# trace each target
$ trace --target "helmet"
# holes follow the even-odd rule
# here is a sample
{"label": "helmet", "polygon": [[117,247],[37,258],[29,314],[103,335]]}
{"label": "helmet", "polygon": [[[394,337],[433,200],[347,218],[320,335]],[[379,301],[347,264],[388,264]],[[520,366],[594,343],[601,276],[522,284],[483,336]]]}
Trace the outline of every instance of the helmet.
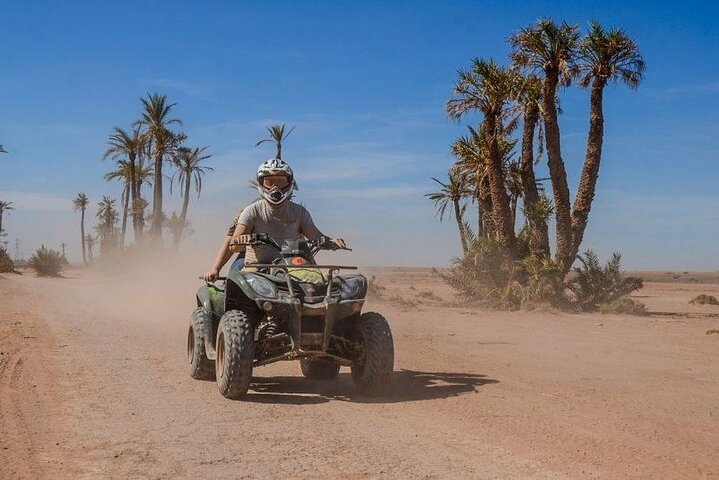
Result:
{"label": "helmet", "polygon": [[[258,189],[260,196],[273,205],[279,205],[291,197],[293,190],[297,188],[294,179],[293,172],[290,166],[281,159],[273,158],[262,163],[259,167],[257,173],[257,181]],[[263,178],[267,176],[274,176],[277,175],[284,175],[288,177],[288,184],[283,188],[276,187],[266,188],[263,184]]]}

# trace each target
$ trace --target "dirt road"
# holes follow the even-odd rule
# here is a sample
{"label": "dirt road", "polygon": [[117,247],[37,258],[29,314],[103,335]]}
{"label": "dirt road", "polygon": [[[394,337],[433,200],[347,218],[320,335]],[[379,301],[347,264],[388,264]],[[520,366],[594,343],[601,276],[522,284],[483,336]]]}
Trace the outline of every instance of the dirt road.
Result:
{"label": "dirt road", "polygon": [[338,380],[329,383],[304,381],[295,362],[257,368],[255,382],[246,401],[229,401],[220,396],[213,382],[192,381],[186,373],[185,334],[197,283],[158,273],[133,284],[124,277],[72,272],[64,279],[37,279],[29,274],[0,276],[0,478],[402,478],[719,478],[719,335],[705,335],[706,329],[719,326],[719,307],[684,307],[695,291],[718,294],[719,285],[650,284],[639,295],[666,313],[662,316],[634,317],[540,313],[495,313],[443,307],[427,292],[436,281],[425,272],[399,282],[396,271],[379,275],[384,283],[405,301],[411,296],[417,307],[371,302],[366,309],[383,311],[389,319],[395,336],[396,357],[392,391],[387,397],[371,401],[354,396],[349,374],[343,370]]}

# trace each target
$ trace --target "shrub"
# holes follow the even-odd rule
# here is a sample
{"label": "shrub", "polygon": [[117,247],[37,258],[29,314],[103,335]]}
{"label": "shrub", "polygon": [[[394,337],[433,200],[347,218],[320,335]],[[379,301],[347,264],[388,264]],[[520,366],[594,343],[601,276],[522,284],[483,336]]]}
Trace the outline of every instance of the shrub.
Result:
{"label": "shrub", "polygon": [[4,248],[0,247],[0,273],[9,272],[14,272],[14,264],[12,260]]}
{"label": "shrub", "polygon": [[64,265],[62,253],[46,248],[44,245],[34,253],[29,262],[31,268],[33,268],[38,276],[48,276],[59,277]]}
{"label": "shrub", "polygon": [[368,281],[367,289],[367,293],[366,297],[375,299],[379,300],[383,299],[385,288],[379,283],[373,274]]}
{"label": "shrub", "polygon": [[452,269],[441,274],[462,300],[477,303],[491,308],[504,309],[513,309],[530,304],[548,303],[554,306],[561,304],[564,298],[564,275],[561,265],[549,259],[529,255],[517,262],[506,262],[500,244],[496,238],[487,238],[477,239],[472,237],[465,256],[455,260]]}
{"label": "shrub", "polygon": [[646,308],[644,304],[627,296],[625,296],[615,300],[610,303],[606,303],[599,306],[599,312],[605,314],[618,314],[641,315],[646,314]]}
{"label": "shrub", "polygon": [[641,278],[624,275],[620,270],[621,258],[620,253],[614,253],[609,261],[602,268],[596,254],[589,249],[583,256],[577,256],[582,265],[573,269],[575,275],[568,287],[574,295],[574,299],[583,311],[596,311],[600,305],[609,304],[642,287],[643,283]]}
{"label": "shrub", "polygon": [[716,297],[712,296],[713,295],[700,294],[688,303],[700,305],[719,305],[719,302]]}
{"label": "shrub", "polygon": [[523,294],[521,286],[514,277],[514,266],[506,265],[499,242],[495,239],[482,238],[484,239],[469,238],[468,248],[463,257],[455,259],[451,270],[439,273],[442,277],[455,291],[462,300],[476,303],[493,308],[516,308],[520,305]]}
{"label": "shrub", "polygon": [[708,335],[719,334],[719,328],[711,328],[706,331],[706,335]]}

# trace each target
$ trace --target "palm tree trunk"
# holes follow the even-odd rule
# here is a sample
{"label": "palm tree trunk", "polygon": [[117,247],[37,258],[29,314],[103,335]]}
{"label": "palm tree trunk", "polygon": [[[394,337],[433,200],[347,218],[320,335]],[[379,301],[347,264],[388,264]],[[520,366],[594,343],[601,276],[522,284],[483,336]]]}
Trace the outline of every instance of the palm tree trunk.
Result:
{"label": "palm tree trunk", "polygon": [[575,258],[579,250],[588,221],[588,217],[590,212],[596,189],[596,185],[599,173],[602,149],[604,120],[603,113],[603,91],[605,83],[595,80],[592,86],[590,101],[590,123],[586,155],[584,164],[572,212],[572,242],[571,259]]}
{"label": "palm tree trunk", "polygon": [[282,153],[282,147],[281,142],[277,142],[277,159],[281,159]]}
{"label": "palm tree trunk", "polygon": [[497,117],[488,114],[485,119],[486,135],[489,154],[487,163],[491,197],[492,201],[492,215],[499,237],[500,243],[504,250],[505,255],[508,260],[514,260],[516,257],[516,241],[513,227],[510,220],[510,213],[509,200],[506,188],[503,168],[497,141]]}
{"label": "palm tree trunk", "polygon": [[458,198],[453,201],[455,216],[457,222],[463,254],[467,252],[467,244],[462,214]]}
{"label": "palm tree trunk", "polygon": [[555,99],[558,82],[558,71],[548,71],[543,86],[544,118],[548,163],[555,205],[556,231],[556,259],[562,262],[567,272],[573,262],[571,257],[572,245],[572,238],[569,191],[565,167],[561,155],[560,131],[558,121],[558,114]]}
{"label": "palm tree trunk", "polygon": [[151,229],[153,240],[157,241],[161,241],[161,235],[163,215],[162,210],[163,195],[162,188],[162,163],[163,155],[159,152],[155,157],[154,184],[152,218]]}
{"label": "palm tree trunk", "polygon": [[180,215],[181,227],[179,227],[173,232],[174,236],[173,241],[175,247],[179,246],[185,226],[187,212],[189,203],[190,187],[190,182],[191,178],[189,172],[185,178],[184,191],[183,203]]}
{"label": "palm tree trunk", "polygon": [[130,181],[131,203],[132,220],[133,224],[134,240],[137,245],[141,236],[141,232],[138,231],[139,224],[137,208],[138,206],[137,202],[138,196],[136,165],[136,155],[130,155],[129,158]]}
{"label": "palm tree trunk", "polygon": [[130,184],[126,182],[125,187],[122,196],[122,201],[124,202],[123,215],[121,229],[120,247],[124,249],[127,220],[128,212],[129,208],[130,190]]}
{"label": "palm tree trunk", "polygon": [[[138,204],[138,209],[137,213],[139,225],[138,229],[140,234],[141,239],[144,239],[145,218],[144,216],[145,212],[145,208],[141,208]],[[138,203],[144,203],[141,192],[142,192],[142,188],[143,180],[138,177],[137,180],[137,193]]]}
{"label": "palm tree trunk", "polygon": [[479,199],[478,210],[480,220],[481,234],[486,238],[492,238],[495,234],[496,228],[492,214],[492,201],[489,189],[489,179],[485,175],[481,182],[482,186]]}
{"label": "palm tree trunk", "polygon": [[547,221],[532,214],[539,197],[536,178],[534,170],[534,148],[533,144],[536,126],[539,119],[539,107],[535,103],[526,107],[524,114],[524,121],[522,137],[521,158],[521,167],[520,172],[523,194],[524,207],[527,214],[527,219],[529,227],[530,251],[534,256],[550,256],[548,230]]}
{"label": "palm tree trunk", "polygon": [[2,229],[2,222],[3,212],[4,211],[0,210],[0,234],[1,234],[3,230]]}
{"label": "palm tree trunk", "polygon": [[86,249],[84,226],[85,209],[84,206],[81,210],[81,243],[82,247],[83,263],[85,265],[87,265]]}

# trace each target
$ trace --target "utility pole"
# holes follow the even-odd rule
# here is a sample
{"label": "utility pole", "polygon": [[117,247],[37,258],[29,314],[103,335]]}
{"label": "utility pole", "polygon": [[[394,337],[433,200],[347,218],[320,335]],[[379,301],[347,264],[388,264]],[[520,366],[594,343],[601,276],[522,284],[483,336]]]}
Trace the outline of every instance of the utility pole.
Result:
{"label": "utility pole", "polygon": [[61,244],[62,251],[62,255],[65,259],[66,257],[65,252],[65,248],[66,244],[64,242],[62,243]]}
{"label": "utility pole", "polygon": [[20,262],[20,253],[19,242],[19,238],[16,238],[15,247],[15,258],[14,262],[16,263]]}

